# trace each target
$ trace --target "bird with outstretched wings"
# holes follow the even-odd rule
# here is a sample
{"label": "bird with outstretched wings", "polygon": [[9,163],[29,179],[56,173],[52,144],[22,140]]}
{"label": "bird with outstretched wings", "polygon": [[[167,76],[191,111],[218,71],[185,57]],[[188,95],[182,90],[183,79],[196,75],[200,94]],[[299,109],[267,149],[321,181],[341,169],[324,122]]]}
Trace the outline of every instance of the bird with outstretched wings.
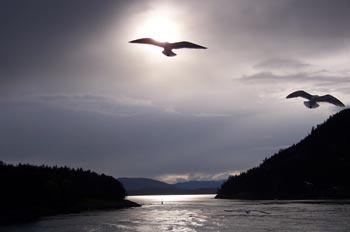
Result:
{"label": "bird with outstretched wings", "polygon": [[142,38],[140,39],[129,41],[129,43],[132,43],[147,44],[156,46],[161,47],[164,49],[162,53],[167,56],[176,56],[176,54],[171,50],[174,49],[180,49],[184,48],[197,49],[207,49],[206,47],[193,43],[186,41],[176,42],[172,43],[166,42],[162,42],[155,40],[151,38]]}
{"label": "bird with outstretched wings", "polygon": [[312,95],[302,90],[298,90],[288,95],[286,98],[290,98],[301,97],[309,100],[304,102],[304,105],[309,108],[316,108],[320,105],[316,104],[319,102],[325,102],[341,107],[345,107],[345,106],[340,100],[329,94],[323,95],[322,96],[316,95]]}

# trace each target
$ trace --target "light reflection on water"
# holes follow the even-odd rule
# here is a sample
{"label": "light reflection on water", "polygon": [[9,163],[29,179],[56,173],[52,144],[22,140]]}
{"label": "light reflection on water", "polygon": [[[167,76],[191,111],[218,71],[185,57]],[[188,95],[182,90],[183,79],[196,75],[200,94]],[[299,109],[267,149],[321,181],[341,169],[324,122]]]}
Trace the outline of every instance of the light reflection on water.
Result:
{"label": "light reflection on water", "polygon": [[183,204],[187,202],[191,202],[206,201],[212,199],[214,199],[215,195],[207,194],[208,195],[205,194],[201,195],[155,195],[135,196],[129,196],[128,198],[129,200],[137,202],[144,205],[147,204],[158,204],[162,202],[164,203],[168,203],[173,204],[171,203],[181,202],[181,204]]}
{"label": "light reflection on water", "polygon": [[63,215],[46,218],[38,222],[19,226],[0,227],[0,231],[17,232],[29,231],[34,232],[61,232],[65,231],[90,232],[115,232],[124,231],[128,232],[169,231],[190,232],[201,231],[250,231],[309,231],[320,232],[337,231],[346,232],[350,231],[350,205],[348,201],[319,202],[281,201],[254,201],[224,200],[214,199],[214,195],[165,195],[161,196],[132,196],[127,199],[143,204],[143,207],[109,211],[98,211],[69,215]]}

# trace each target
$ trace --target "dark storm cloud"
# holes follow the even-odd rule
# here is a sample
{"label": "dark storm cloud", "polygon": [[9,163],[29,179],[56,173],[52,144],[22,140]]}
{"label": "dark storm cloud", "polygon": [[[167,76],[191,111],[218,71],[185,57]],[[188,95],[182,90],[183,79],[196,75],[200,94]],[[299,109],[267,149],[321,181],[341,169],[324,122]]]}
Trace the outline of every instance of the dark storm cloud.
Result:
{"label": "dark storm cloud", "polygon": [[42,85],[55,79],[68,81],[75,76],[79,76],[76,69],[81,67],[85,61],[78,62],[76,55],[89,41],[97,35],[102,33],[106,28],[107,23],[116,15],[121,14],[126,3],[125,1],[116,1],[108,0],[104,1],[90,0],[57,1],[51,0],[36,0],[32,1],[18,0],[6,0],[0,2],[0,26],[1,30],[0,43],[0,81],[8,83],[7,90],[12,86],[30,85],[38,81],[42,81]]}
{"label": "dark storm cloud", "polygon": [[[5,1],[1,1],[0,15],[2,19],[0,22],[2,36],[1,37],[1,49],[8,52],[6,55],[12,54],[12,57],[29,56],[37,56],[37,54],[46,54],[47,56],[60,55],[62,48],[71,48],[78,45],[79,43],[83,43],[86,38],[104,29],[106,21],[110,18],[112,13],[118,14],[118,7],[123,7],[123,1],[118,1],[76,0],[70,1],[64,0],[60,1],[48,0],[36,0],[32,1],[16,0]],[[24,60],[29,63],[33,60]],[[28,52],[34,52],[34,54],[28,54]],[[56,53],[50,55],[51,51]]]}

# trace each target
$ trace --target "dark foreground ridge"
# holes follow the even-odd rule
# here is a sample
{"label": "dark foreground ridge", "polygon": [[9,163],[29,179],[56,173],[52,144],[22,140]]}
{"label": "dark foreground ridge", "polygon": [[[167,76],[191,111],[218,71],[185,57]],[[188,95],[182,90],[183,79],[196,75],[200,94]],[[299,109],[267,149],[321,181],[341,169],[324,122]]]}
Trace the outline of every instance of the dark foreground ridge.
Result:
{"label": "dark foreground ridge", "polygon": [[123,185],[113,177],[102,174],[100,175],[89,170],[85,171],[81,169],[73,169],[66,167],[58,167],[36,166],[25,164],[20,164],[16,166],[5,164],[0,161],[0,181],[1,185],[0,198],[0,224],[26,222],[37,220],[44,216],[67,213],[74,213],[87,210],[106,209],[115,209],[127,207],[135,207],[140,205],[125,199],[126,194]]}
{"label": "dark foreground ridge", "polygon": [[251,169],[237,176],[232,176],[221,186],[216,197],[217,198],[258,199],[339,199],[350,198],[350,182],[348,178],[350,175],[350,109],[346,109],[329,118],[326,122],[312,129],[311,134],[297,144],[279,152],[271,157],[266,159],[257,167]]}

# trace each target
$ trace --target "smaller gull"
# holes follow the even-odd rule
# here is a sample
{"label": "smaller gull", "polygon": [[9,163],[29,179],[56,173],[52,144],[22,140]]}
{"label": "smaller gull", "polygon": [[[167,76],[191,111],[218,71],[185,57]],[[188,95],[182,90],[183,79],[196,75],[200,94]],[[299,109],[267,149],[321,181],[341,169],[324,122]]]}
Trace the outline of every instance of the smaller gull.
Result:
{"label": "smaller gull", "polygon": [[170,57],[175,56],[176,56],[176,53],[173,52],[172,49],[191,48],[194,49],[206,49],[208,48],[186,41],[177,42],[173,43],[165,42],[160,42],[155,40],[151,38],[142,38],[140,39],[129,41],[129,43],[136,43],[153,45],[161,47],[164,49],[162,52],[165,55]]}
{"label": "smaller gull", "polygon": [[302,97],[308,100],[309,101],[304,101],[304,105],[308,108],[310,108],[310,109],[319,107],[319,104],[316,103],[321,102],[327,102],[335,105],[341,107],[345,107],[345,105],[339,100],[333,96],[329,94],[320,96],[318,95],[312,95],[302,90],[298,90],[300,91],[296,91],[288,95],[286,98],[289,98]]}

